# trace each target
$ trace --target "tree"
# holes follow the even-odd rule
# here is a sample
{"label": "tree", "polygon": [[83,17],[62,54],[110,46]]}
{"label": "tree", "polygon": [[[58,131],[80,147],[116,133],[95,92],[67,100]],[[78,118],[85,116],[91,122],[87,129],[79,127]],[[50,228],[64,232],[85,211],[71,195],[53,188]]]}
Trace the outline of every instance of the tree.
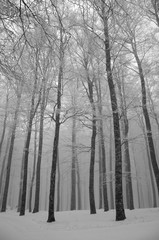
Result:
{"label": "tree", "polygon": [[36,178],[36,185],[35,198],[35,202],[34,206],[33,213],[35,213],[39,211],[39,205],[40,187],[40,179],[41,161],[42,157],[43,143],[43,139],[44,117],[45,106],[46,96],[46,81],[45,76],[42,81],[42,92],[40,108],[40,119],[39,136],[39,143],[38,156],[37,161]]}
{"label": "tree", "polygon": [[20,85],[21,86],[17,86],[17,93],[16,91],[17,96],[16,109],[15,109],[13,122],[12,129],[11,137],[9,150],[7,164],[6,171],[7,169],[6,175],[4,191],[3,196],[1,212],[5,212],[6,210],[7,201],[9,185],[10,179],[10,175],[12,159],[14,146],[15,137],[17,124],[18,117],[20,105],[22,92],[23,87],[23,83],[21,79],[19,80],[21,80]]}
{"label": "tree", "polygon": [[33,88],[32,92],[30,109],[29,114],[28,124],[27,128],[26,139],[24,146],[23,154],[24,159],[23,172],[23,178],[22,189],[22,193],[20,203],[21,201],[20,208],[20,216],[26,215],[25,214],[25,206],[26,200],[27,184],[28,166],[29,149],[31,137],[32,129],[32,125],[34,117],[40,102],[41,96],[41,90],[40,88],[38,100],[36,104],[35,99],[37,90],[38,78],[38,49],[36,49],[35,52],[35,62],[34,79]]}
{"label": "tree", "polygon": [[59,16],[60,27],[59,25],[60,29],[59,35],[60,33],[59,60],[59,71],[58,75],[57,92],[57,106],[55,116],[55,132],[53,146],[52,163],[50,179],[50,184],[49,203],[48,218],[47,222],[54,222],[55,220],[54,211],[55,211],[54,207],[55,191],[55,187],[56,171],[56,167],[58,152],[59,137],[60,131],[60,116],[61,106],[62,86],[63,75],[64,61],[64,52],[66,40],[64,33],[65,33],[62,25],[61,24],[61,20]]}
{"label": "tree", "polygon": [[123,150],[124,160],[125,166],[124,164],[125,169],[126,183],[126,192],[127,206],[130,210],[134,209],[133,192],[132,182],[131,173],[131,166],[129,148],[129,142],[128,138],[129,126],[129,121],[127,115],[127,108],[125,92],[124,79],[125,74],[124,71],[123,66],[119,65],[118,68],[116,75],[117,75],[117,79],[116,80],[119,92],[120,103],[121,113],[121,125],[122,135],[123,141],[122,139]]}
{"label": "tree", "polygon": [[123,200],[122,178],[122,162],[121,143],[120,128],[118,107],[116,94],[113,77],[111,63],[110,45],[109,34],[109,26],[108,21],[111,15],[112,10],[112,6],[111,5],[107,7],[107,3],[103,0],[100,2],[101,6],[101,11],[100,13],[103,24],[104,30],[103,29],[104,37],[105,54],[106,58],[106,65],[107,79],[110,92],[111,105],[113,116],[114,139],[115,143],[115,195],[116,215],[116,221],[124,220],[126,218],[124,209]]}

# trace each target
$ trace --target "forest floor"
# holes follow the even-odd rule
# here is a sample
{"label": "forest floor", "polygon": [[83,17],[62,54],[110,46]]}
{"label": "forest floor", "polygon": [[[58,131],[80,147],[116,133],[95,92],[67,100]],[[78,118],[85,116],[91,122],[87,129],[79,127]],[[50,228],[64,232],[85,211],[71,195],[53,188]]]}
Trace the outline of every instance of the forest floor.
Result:
{"label": "forest floor", "polygon": [[79,211],[67,211],[55,213],[56,221],[57,222],[49,223],[46,222],[47,218],[47,212],[44,211],[34,214],[26,212],[25,216],[19,216],[16,211],[9,210],[5,213],[0,213],[0,240],[159,240],[159,208],[150,208],[148,209],[144,209],[126,210],[126,220],[118,222],[115,221],[115,211],[103,212],[102,210],[98,210],[96,215],[90,215],[89,211],[85,210]]}

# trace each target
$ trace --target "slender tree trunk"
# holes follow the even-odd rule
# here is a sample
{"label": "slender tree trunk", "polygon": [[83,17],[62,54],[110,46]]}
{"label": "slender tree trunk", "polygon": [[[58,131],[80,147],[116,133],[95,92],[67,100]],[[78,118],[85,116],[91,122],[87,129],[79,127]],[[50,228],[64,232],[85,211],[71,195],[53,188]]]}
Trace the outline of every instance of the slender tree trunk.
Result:
{"label": "slender tree trunk", "polygon": [[101,148],[101,141],[99,132],[99,128],[98,130],[98,147],[99,151],[98,149],[99,153],[98,152],[99,160],[99,209],[102,209],[102,201],[103,203],[102,199],[103,195],[102,194],[102,187],[103,183],[102,178],[103,180],[102,171],[102,163]]}
{"label": "slender tree trunk", "polygon": [[62,87],[63,71],[64,53],[63,38],[62,25],[60,28],[60,60],[59,73],[58,77],[57,96],[57,106],[55,118],[55,132],[53,146],[52,165],[51,169],[50,182],[49,204],[48,217],[47,223],[48,222],[54,222],[55,220],[54,209],[55,191],[56,170],[56,166],[58,153],[59,137],[60,131],[60,119],[61,101]]}
{"label": "slender tree trunk", "polygon": [[155,150],[154,145],[153,139],[152,135],[151,124],[148,111],[147,108],[147,102],[146,89],[144,76],[141,62],[139,58],[137,53],[136,48],[132,42],[132,47],[133,51],[138,67],[139,71],[139,75],[141,82],[141,86],[142,100],[142,104],[143,114],[144,116],[147,133],[147,136],[150,153],[152,166],[153,168],[154,173],[157,186],[158,192],[159,194],[159,170],[156,158]]}
{"label": "slender tree trunk", "polygon": [[57,162],[57,169],[58,173],[57,188],[57,208],[56,206],[57,211],[60,211],[60,184],[61,180],[60,176],[61,178],[60,173],[60,166],[59,157],[59,153],[58,151]]}
{"label": "slender tree trunk", "polygon": [[151,184],[152,190],[153,206],[153,207],[157,207],[157,199],[155,187],[155,183],[154,181],[152,168],[151,161],[150,153],[149,149],[148,142],[146,134],[146,132],[144,124],[143,119],[141,119],[141,125],[144,136],[145,143],[146,149],[147,154],[148,162],[150,177]]}
{"label": "slender tree trunk", "polygon": [[[128,135],[129,129],[129,124],[127,116],[127,109],[125,97],[124,81],[123,76],[124,75],[123,72],[122,73],[122,78],[120,83],[120,79],[117,79],[117,83],[119,92],[120,103],[121,111],[121,126],[123,141],[123,150],[125,166],[125,173],[126,179],[125,177],[126,183],[126,194],[127,206],[130,210],[134,209],[133,192],[132,182],[131,175],[131,167],[129,149]],[[124,70],[120,70],[122,71]]]}
{"label": "slender tree trunk", "polygon": [[5,167],[7,156],[10,143],[10,134],[9,132],[8,137],[6,147],[2,163],[1,171],[0,178],[0,207],[1,207],[2,199],[1,197],[4,196],[2,194],[3,184],[3,180],[5,171]]}
{"label": "slender tree trunk", "polygon": [[17,95],[17,99],[16,108],[15,110],[13,123],[11,137],[9,151],[8,155],[7,168],[6,174],[5,185],[4,189],[2,205],[1,212],[5,212],[6,210],[7,201],[9,185],[10,179],[10,175],[12,160],[12,158],[14,146],[15,137],[17,124],[19,111],[20,105],[21,100],[22,88],[21,88],[19,93]]}
{"label": "slender tree trunk", "polygon": [[20,177],[19,190],[18,203],[17,212],[20,212],[20,208],[21,200],[22,192],[23,184],[22,186],[23,182],[23,177],[24,163],[24,153],[23,151],[22,161],[21,168]]}
{"label": "slender tree trunk", "polygon": [[9,98],[9,94],[7,91],[6,99],[5,110],[5,114],[3,122],[3,125],[2,130],[3,128],[0,142],[0,158],[1,156],[2,147],[5,135],[6,129],[7,120],[8,114],[8,108]]}
{"label": "slender tree trunk", "polygon": [[35,197],[35,201],[34,206],[33,213],[39,212],[40,190],[40,183],[41,167],[42,154],[43,146],[43,131],[44,119],[45,103],[45,90],[46,92],[45,85],[45,81],[43,78],[43,91],[41,104],[40,115],[40,122],[39,137],[39,141],[38,156],[37,161],[36,178],[36,182]]}
{"label": "slender tree trunk", "polygon": [[99,143],[101,150],[101,160],[102,178],[102,182],[104,206],[104,211],[108,211],[109,210],[108,203],[107,188],[106,165],[106,161],[105,144],[104,138],[103,121],[102,117],[103,113],[102,102],[101,88],[101,84],[99,79],[98,84],[96,83],[97,96],[98,100],[98,109],[99,119],[98,123],[99,123],[98,129],[99,137]]}
{"label": "slender tree trunk", "polygon": [[113,184],[113,170],[112,163],[113,159],[112,154],[112,121],[110,117],[110,135],[109,142],[110,140],[109,147],[109,152],[110,168],[110,200],[111,204],[110,205],[111,209],[114,209],[114,199]]}
{"label": "slender tree trunk", "polygon": [[40,102],[41,95],[41,91],[39,94],[39,98],[37,103],[35,107],[35,98],[37,87],[37,75],[38,61],[37,56],[38,58],[38,51],[37,49],[36,56],[36,64],[35,77],[33,89],[31,100],[31,104],[30,108],[28,125],[27,129],[26,140],[24,147],[23,154],[24,158],[23,175],[22,188],[22,192],[20,204],[20,214],[18,215],[22,216],[25,215],[25,207],[26,201],[27,185],[28,170],[28,166],[29,148],[30,144],[32,129],[32,123],[37,109]]}
{"label": "slender tree trunk", "polygon": [[111,65],[110,45],[109,40],[109,35],[108,22],[107,15],[104,3],[103,4],[102,10],[104,27],[105,42],[104,40],[105,46],[106,64],[106,68],[108,84],[110,92],[111,105],[113,116],[114,135],[115,141],[115,194],[116,214],[116,221],[124,220],[126,218],[125,215],[123,200],[122,178],[122,162],[121,143],[120,128],[119,121],[119,117],[117,101],[115,88],[113,80]]}
{"label": "slender tree trunk", "polygon": [[[71,204],[70,208],[71,210],[75,210],[76,208],[76,171],[77,173],[76,164],[76,160],[77,156],[76,149],[76,119],[75,115],[72,118],[72,159],[71,176]],[[75,114],[75,109],[74,108],[74,112]]]}
{"label": "slender tree trunk", "polygon": [[96,214],[95,198],[94,193],[94,174],[95,156],[96,138],[96,131],[97,133],[96,124],[96,109],[93,96],[93,83],[90,78],[89,75],[88,69],[87,62],[85,62],[85,66],[84,66],[86,71],[87,77],[88,90],[87,94],[91,105],[92,111],[92,128],[91,145],[90,162],[89,180],[89,196],[90,210],[90,214]]}
{"label": "slender tree trunk", "polygon": [[29,212],[33,211],[32,210],[32,195],[33,187],[35,176],[36,163],[37,155],[37,124],[35,119],[35,128],[34,143],[34,154],[33,169],[31,181],[29,195]]}
{"label": "slender tree trunk", "polygon": [[80,170],[78,161],[78,157],[77,159],[77,185],[78,199],[78,210],[81,210],[82,208],[81,198],[81,194],[80,179]]}
{"label": "slender tree trunk", "polygon": [[[91,150],[90,165],[89,182],[89,193],[90,209],[90,213],[92,214],[96,214],[95,200],[94,193],[94,172],[95,156],[95,147],[96,143],[95,145],[96,135],[96,118],[95,114],[93,114],[92,126],[92,130],[91,145]],[[94,112],[95,112],[95,107],[93,107]]]}

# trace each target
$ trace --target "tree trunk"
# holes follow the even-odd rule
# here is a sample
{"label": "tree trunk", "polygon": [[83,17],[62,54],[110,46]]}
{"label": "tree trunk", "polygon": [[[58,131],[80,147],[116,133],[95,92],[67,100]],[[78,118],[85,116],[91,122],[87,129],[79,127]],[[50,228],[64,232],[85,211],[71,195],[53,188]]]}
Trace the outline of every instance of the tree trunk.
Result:
{"label": "tree trunk", "polygon": [[38,51],[36,53],[36,63],[35,76],[33,90],[31,99],[31,103],[29,117],[28,125],[27,129],[26,140],[24,147],[23,154],[24,158],[23,175],[22,187],[22,191],[20,203],[20,214],[18,215],[22,216],[25,215],[26,194],[27,192],[27,183],[28,169],[28,165],[29,149],[31,137],[32,129],[32,123],[37,109],[40,101],[41,93],[40,91],[39,96],[39,98],[37,103],[35,107],[35,97],[37,89],[37,75],[38,61],[37,57]]}
{"label": "tree trunk", "polygon": [[57,106],[55,120],[55,132],[53,145],[52,164],[50,179],[50,184],[49,203],[48,218],[47,222],[53,222],[55,221],[54,210],[55,191],[56,170],[56,166],[58,153],[59,137],[60,131],[60,120],[61,102],[62,87],[63,71],[64,53],[63,38],[63,34],[62,25],[60,28],[60,52],[59,65],[60,63],[59,70],[58,80],[57,93]]}
{"label": "tree trunk", "polygon": [[157,186],[158,192],[159,194],[159,170],[156,158],[155,150],[154,145],[153,139],[152,135],[151,124],[148,111],[147,108],[147,102],[146,89],[144,76],[141,62],[137,54],[136,47],[135,47],[132,42],[133,55],[134,54],[138,66],[139,72],[139,76],[141,81],[141,85],[142,101],[142,108],[145,121],[146,128],[147,132],[147,136],[150,153],[152,166],[153,168],[154,173]]}
{"label": "tree trunk", "polygon": [[32,210],[32,195],[33,187],[35,176],[36,163],[37,153],[37,124],[35,119],[35,128],[34,143],[34,157],[33,166],[33,170],[31,180],[29,195],[29,212],[33,211]]}
{"label": "tree trunk", "polygon": [[6,129],[7,120],[8,114],[8,108],[9,98],[9,94],[7,91],[6,99],[5,110],[5,114],[3,122],[3,127],[1,128],[3,128],[0,142],[0,158],[1,156],[2,147],[5,135]]}
{"label": "tree trunk", "polygon": [[116,214],[116,221],[124,220],[126,218],[125,215],[124,207],[123,203],[123,199],[122,178],[122,160],[121,145],[120,128],[119,121],[119,117],[117,101],[115,88],[113,80],[111,65],[110,45],[109,40],[109,36],[108,21],[106,13],[105,5],[103,3],[103,9],[102,7],[104,29],[105,41],[104,40],[105,46],[106,64],[106,68],[108,84],[110,92],[111,105],[113,116],[114,135],[115,141],[115,194]]}
{"label": "tree trunk", "polygon": [[6,147],[2,163],[1,171],[0,178],[0,206],[1,208],[2,199],[1,196],[2,198],[3,184],[3,180],[5,171],[5,167],[7,156],[10,143],[10,134],[9,132],[8,137]]}
{"label": "tree trunk", "polygon": [[153,206],[153,207],[157,207],[157,198],[155,188],[155,183],[154,181],[152,168],[151,161],[150,153],[149,149],[148,142],[146,134],[146,132],[144,124],[143,119],[141,119],[141,125],[144,136],[146,150],[147,154],[148,162],[150,177],[151,184],[152,190]]}
{"label": "tree trunk", "polygon": [[99,132],[100,138],[101,150],[102,166],[102,175],[103,189],[104,211],[108,211],[109,209],[108,204],[107,187],[106,169],[106,157],[105,150],[104,133],[103,127],[102,110],[102,106],[101,89],[101,85],[99,80],[98,98],[99,104],[98,103],[99,120]]}
{"label": "tree trunk", "polygon": [[131,167],[129,149],[128,134],[129,128],[129,124],[127,116],[127,109],[125,97],[124,81],[123,77],[124,78],[123,70],[121,70],[122,72],[122,78],[120,82],[120,79],[117,79],[117,83],[119,92],[120,103],[121,113],[121,126],[123,142],[122,141],[123,146],[123,150],[125,167],[125,174],[126,188],[126,192],[127,208],[131,210],[135,209],[134,208],[133,193],[132,181],[131,174]]}
{"label": "tree trunk", "polygon": [[110,169],[110,199],[111,203],[110,205],[111,209],[114,209],[114,198],[113,183],[113,170],[112,163],[113,159],[112,154],[112,121],[110,117],[110,135],[109,142],[110,140],[109,147],[109,153]]}
{"label": "tree trunk", "polygon": [[[72,159],[71,176],[71,205],[70,209],[73,210],[77,209],[76,208],[76,171],[77,173],[76,164],[76,160],[77,156],[76,149],[76,121],[75,114],[72,118]],[[74,115],[75,113],[75,108],[74,110]],[[74,109],[74,106],[73,107]]]}
{"label": "tree trunk", "polygon": [[10,175],[12,159],[13,152],[14,146],[15,137],[17,124],[18,118],[19,109],[21,100],[22,88],[21,88],[19,93],[17,95],[17,99],[16,108],[15,110],[13,123],[11,137],[9,151],[8,155],[7,170],[6,174],[5,185],[4,189],[2,205],[1,212],[5,212],[6,210],[7,201],[9,185],[10,179]]}
{"label": "tree trunk", "polygon": [[98,130],[98,147],[99,151],[98,149],[99,153],[98,152],[99,160],[99,209],[102,209],[102,201],[103,203],[102,199],[103,195],[102,194],[102,184],[103,186],[102,182],[103,184],[102,178],[103,180],[102,171],[102,163],[101,148],[101,142],[100,138],[99,129]]}
{"label": "tree trunk", "polygon": [[[95,114],[93,114],[92,125],[92,131],[91,144],[91,148],[90,165],[89,182],[89,193],[90,209],[90,213],[92,214],[96,214],[95,200],[94,193],[94,172],[95,156],[95,148],[96,132],[96,118]],[[95,107],[93,107],[93,112],[95,112]]]}
{"label": "tree trunk", "polygon": [[45,79],[43,79],[43,91],[41,103],[40,116],[40,122],[39,137],[39,141],[38,156],[37,161],[36,178],[36,182],[35,197],[35,201],[34,206],[33,213],[39,212],[39,204],[40,198],[39,200],[40,194],[40,183],[41,167],[42,154],[43,146],[43,131],[44,119],[45,103],[45,90],[46,92],[45,85]]}
{"label": "tree trunk", "polygon": [[60,177],[60,166],[59,157],[59,153],[58,151],[57,162],[57,169],[58,173],[57,188],[57,206],[56,210],[59,211],[60,211],[60,182],[61,178]]}
{"label": "tree trunk", "polygon": [[78,199],[78,210],[81,210],[82,208],[81,198],[81,194],[80,179],[80,170],[78,162],[78,157],[77,159],[77,185]]}

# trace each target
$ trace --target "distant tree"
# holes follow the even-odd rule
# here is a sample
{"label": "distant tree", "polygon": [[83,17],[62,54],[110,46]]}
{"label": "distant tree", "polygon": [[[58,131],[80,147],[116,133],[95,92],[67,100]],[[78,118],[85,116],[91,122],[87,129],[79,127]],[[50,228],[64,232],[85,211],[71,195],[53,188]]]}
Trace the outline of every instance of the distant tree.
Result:
{"label": "distant tree", "polygon": [[14,117],[12,126],[12,130],[10,142],[8,157],[7,162],[5,184],[3,196],[1,212],[5,212],[6,210],[7,201],[10,178],[10,175],[12,160],[14,145],[15,140],[16,128],[17,127],[19,111],[21,99],[23,86],[23,82],[20,78],[20,81],[18,82],[16,94],[17,99],[16,106],[14,114]]}

